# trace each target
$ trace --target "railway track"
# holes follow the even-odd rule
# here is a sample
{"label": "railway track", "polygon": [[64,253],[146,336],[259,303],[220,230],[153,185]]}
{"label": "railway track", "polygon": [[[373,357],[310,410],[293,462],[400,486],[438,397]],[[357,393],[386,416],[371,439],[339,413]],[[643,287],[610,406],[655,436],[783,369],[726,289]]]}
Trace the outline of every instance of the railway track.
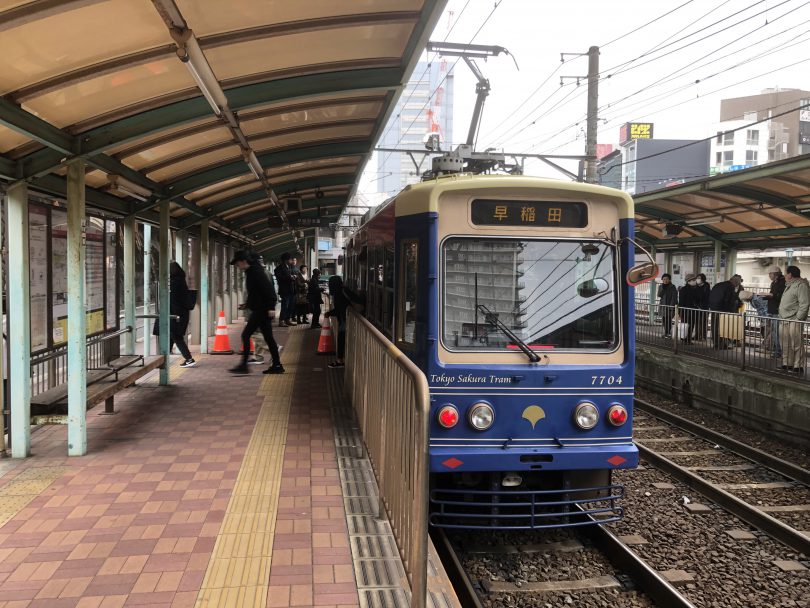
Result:
{"label": "railway track", "polygon": [[[554,532],[551,541],[546,531],[519,531],[511,535],[521,544],[506,544],[492,532],[480,533],[472,543],[470,537],[450,539],[442,529],[433,529],[432,534],[434,543],[461,603],[466,608],[484,608],[492,606],[551,606],[562,605],[585,606],[629,606],[669,608],[694,608],[693,604],[655,570],[605,527],[597,525]],[[482,572],[490,572],[492,562],[514,570],[514,576],[500,574],[481,576]]]}
{"label": "railway track", "polygon": [[737,517],[801,554],[810,555],[810,471],[675,415],[638,398],[635,403],[634,439],[639,449],[641,459],[680,481]]}

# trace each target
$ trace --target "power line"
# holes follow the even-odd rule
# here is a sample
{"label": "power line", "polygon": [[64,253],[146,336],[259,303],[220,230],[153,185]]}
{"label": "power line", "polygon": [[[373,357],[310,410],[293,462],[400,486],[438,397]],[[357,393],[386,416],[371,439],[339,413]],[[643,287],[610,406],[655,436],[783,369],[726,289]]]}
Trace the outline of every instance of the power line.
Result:
{"label": "power line", "polygon": [[606,43],[600,45],[600,48],[604,48],[614,43],[639,31],[641,31],[648,26],[679,10],[685,6],[692,3],[693,0],[687,0],[687,1],[675,8],[659,16],[636,28],[634,28]]}

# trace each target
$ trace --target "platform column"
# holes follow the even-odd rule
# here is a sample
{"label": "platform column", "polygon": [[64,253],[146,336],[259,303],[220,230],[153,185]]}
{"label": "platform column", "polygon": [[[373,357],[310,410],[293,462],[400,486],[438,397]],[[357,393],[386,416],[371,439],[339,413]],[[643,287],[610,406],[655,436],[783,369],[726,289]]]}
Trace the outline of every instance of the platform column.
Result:
{"label": "platform column", "polygon": [[201,306],[200,289],[200,278],[199,274],[200,262],[200,254],[199,239],[197,238],[191,240],[191,256],[190,267],[195,268],[196,282],[194,286],[197,290],[198,294],[197,300],[197,304],[190,314],[190,318],[189,327],[191,336],[190,343],[196,345],[200,344],[200,310]]}
{"label": "platform column", "polygon": [[135,325],[136,308],[135,261],[135,237],[137,225],[135,215],[130,215],[125,218],[123,225],[123,265],[124,283],[123,287],[124,321],[125,326],[130,327],[131,331],[125,335],[125,355],[134,355],[137,329]]}
{"label": "platform column", "polygon": [[232,258],[229,245],[222,245],[222,262],[221,267],[222,271],[223,293],[223,309],[225,312],[226,323],[230,325],[233,321],[232,307],[231,302],[232,298],[231,279],[231,267],[229,263]]}
{"label": "platform column", "polygon": [[[4,363],[5,353],[0,352],[0,418],[4,422],[0,423],[2,438],[0,438],[0,457],[6,456],[7,447],[5,439],[5,413],[6,409],[4,384],[2,383],[6,378]],[[2,295],[5,291],[4,280],[4,274],[2,271],[2,265],[0,265],[0,331],[5,331],[5,326],[3,322],[4,316],[4,303]],[[7,254],[4,244],[4,231],[0,228],[0,254],[5,258]],[[5,349],[5,340],[0,339],[0,348]],[[0,194],[0,214],[3,212],[2,197]],[[4,222],[0,220],[0,227]]]}
{"label": "platform column", "polygon": [[734,248],[730,248],[727,253],[727,261],[726,265],[729,278],[735,274],[736,274],[737,250]]}
{"label": "platform column", "polygon": [[715,241],[714,256],[714,285],[722,281],[721,276],[722,243],[719,241]]}
{"label": "platform column", "polygon": [[[649,292],[648,296],[649,302],[649,317],[650,325],[653,325],[654,320],[655,306],[657,294],[657,282],[654,277],[649,283]],[[653,244],[650,248],[650,255],[655,261],[657,253],[654,245]]]}
{"label": "platform column", "polygon": [[17,182],[8,187],[7,194],[8,266],[8,277],[9,285],[7,295],[8,311],[9,373],[10,419],[11,429],[12,457],[19,458],[27,457],[30,452],[30,402],[31,398],[30,379],[30,295],[28,193],[27,182]]}
{"label": "platform column", "polygon": [[[144,232],[143,245],[143,315],[150,315],[151,293],[150,295],[151,279],[151,225],[144,223],[143,228]],[[145,358],[151,355],[152,332],[153,320],[145,317],[143,328],[143,352]]]}
{"label": "platform column", "polygon": [[159,325],[159,351],[164,357],[164,363],[160,370],[160,385],[169,385],[170,349],[170,296],[169,265],[171,260],[170,249],[170,230],[169,201],[163,199],[160,203],[159,250],[159,285],[158,289]]}
{"label": "platform column", "polygon": [[86,411],[87,389],[86,344],[87,324],[85,300],[85,257],[86,235],[85,198],[85,162],[81,159],[74,159],[68,163],[67,181],[67,312],[68,406],[68,456],[81,456],[87,454]]}
{"label": "platform column", "polygon": [[200,244],[199,267],[200,286],[199,289],[200,311],[200,352],[204,354],[208,352],[209,320],[210,303],[209,290],[209,221],[205,219],[200,222]]}

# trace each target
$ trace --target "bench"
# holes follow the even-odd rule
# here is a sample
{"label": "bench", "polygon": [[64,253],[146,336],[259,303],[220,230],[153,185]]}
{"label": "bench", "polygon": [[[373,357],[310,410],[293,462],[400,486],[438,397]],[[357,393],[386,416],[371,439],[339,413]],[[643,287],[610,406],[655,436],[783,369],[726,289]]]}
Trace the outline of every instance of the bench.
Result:
{"label": "bench", "polygon": [[[87,370],[87,385],[86,406],[89,410],[101,401],[105,402],[105,414],[114,414],[114,394],[128,387],[152,371],[159,368],[163,365],[164,359],[162,355],[145,358],[141,356],[121,357],[110,362],[110,369]],[[68,389],[66,383],[31,397],[31,404],[46,407],[54,407],[66,403]],[[33,416],[34,422],[62,423],[64,415],[55,414],[44,416]],[[136,361],[143,361],[141,366],[132,366]]]}

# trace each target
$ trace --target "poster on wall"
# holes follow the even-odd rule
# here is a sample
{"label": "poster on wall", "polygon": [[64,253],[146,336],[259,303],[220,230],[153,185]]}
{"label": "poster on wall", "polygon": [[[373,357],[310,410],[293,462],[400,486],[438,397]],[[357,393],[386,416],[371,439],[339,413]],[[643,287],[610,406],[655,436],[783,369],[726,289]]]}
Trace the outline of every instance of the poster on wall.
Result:
{"label": "poster on wall", "polygon": [[53,331],[52,339],[55,346],[64,343],[66,339],[65,332],[58,322],[62,318],[66,318],[67,314],[67,216],[66,212],[54,209],[51,215],[52,228],[51,233],[51,260],[52,270],[51,274],[52,288],[52,309]]}

